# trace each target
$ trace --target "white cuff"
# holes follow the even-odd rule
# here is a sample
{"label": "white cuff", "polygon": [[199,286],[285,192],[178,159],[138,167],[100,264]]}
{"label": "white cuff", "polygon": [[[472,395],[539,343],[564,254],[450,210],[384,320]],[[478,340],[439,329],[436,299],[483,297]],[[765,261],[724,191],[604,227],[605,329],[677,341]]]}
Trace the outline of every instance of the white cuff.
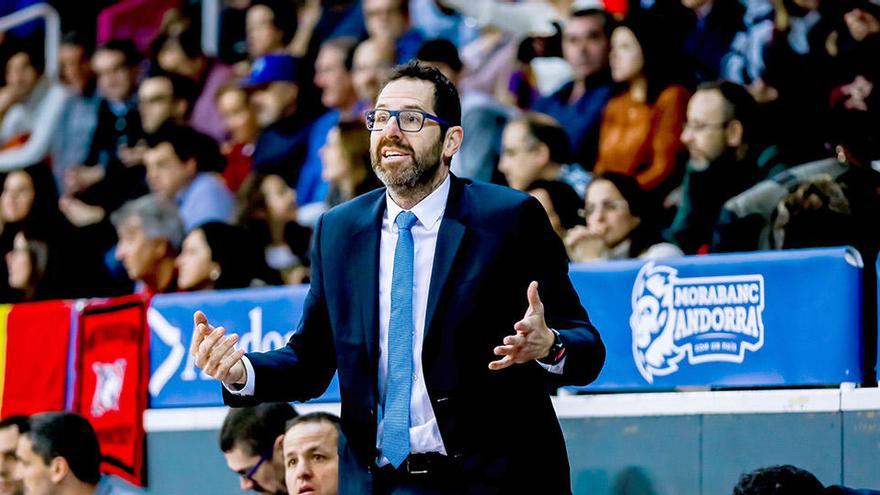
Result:
{"label": "white cuff", "polygon": [[567,353],[559,362],[553,365],[546,364],[541,362],[537,360],[536,361],[539,365],[549,372],[560,375],[563,374],[564,364],[567,358]]}
{"label": "white cuff", "polygon": [[236,385],[229,385],[224,382],[221,382],[226,390],[230,392],[231,394],[241,396],[254,396],[255,378],[255,373],[252,364],[246,356],[242,356],[242,361],[246,371],[246,383],[240,388]]}

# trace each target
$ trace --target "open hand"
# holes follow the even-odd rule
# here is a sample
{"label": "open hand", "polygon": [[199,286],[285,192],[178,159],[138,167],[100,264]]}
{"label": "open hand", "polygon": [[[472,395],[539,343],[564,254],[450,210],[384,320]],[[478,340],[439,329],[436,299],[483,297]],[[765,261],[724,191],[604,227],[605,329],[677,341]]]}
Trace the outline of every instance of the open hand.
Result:
{"label": "open hand", "polygon": [[509,335],[503,339],[503,345],[495,347],[494,354],[505,357],[489,363],[489,370],[500,370],[508,367],[513,364],[523,363],[546,357],[555,339],[553,332],[547,327],[544,317],[544,307],[538,294],[538,282],[532,281],[527,290],[527,295],[529,306],[523,318],[514,325],[515,335]]}
{"label": "open hand", "polygon": [[214,327],[209,323],[205,314],[197,310],[194,315],[194,329],[190,352],[195,358],[196,365],[211,377],[226,383],[234,385],[243,385],[246,381],[246,374],[244,365],[241,359],[245,352],[240,349],[236,350],[234,346],[238,341],[238,335],[234,334],[225,336],[225,329],[221,327]]}

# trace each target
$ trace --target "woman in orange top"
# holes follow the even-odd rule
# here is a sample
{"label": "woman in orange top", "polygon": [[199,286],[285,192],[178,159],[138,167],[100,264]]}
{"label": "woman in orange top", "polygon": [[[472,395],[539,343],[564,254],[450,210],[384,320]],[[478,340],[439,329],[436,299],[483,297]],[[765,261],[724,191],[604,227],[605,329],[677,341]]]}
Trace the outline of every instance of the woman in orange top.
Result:
{"label": "woman in orange top", "polygon": [[604,111],[600,130],[598,158],[594,167],[594,173],[615,172],[635,177],[645,190],[655,189],[675,171],[679,153],[685,149],[679,139],[684,124],[689,91],[681,85],[671,83],[669,59],[675,56],[657,33],[658,19],[645,20],[628,20],[614,30],[611,39],[610,64],[612,76],[618,87],[617,95],[610,100]]}

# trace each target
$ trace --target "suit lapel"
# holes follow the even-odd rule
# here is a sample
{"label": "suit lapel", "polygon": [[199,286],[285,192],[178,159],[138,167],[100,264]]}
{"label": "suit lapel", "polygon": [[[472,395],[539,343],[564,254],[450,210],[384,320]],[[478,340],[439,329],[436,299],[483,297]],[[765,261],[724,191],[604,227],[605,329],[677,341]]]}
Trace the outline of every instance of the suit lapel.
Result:
{"label": "suit lapel", "polygon": [[349,261],[351,267],[356,271],[356,275],[352,278],[356,285],[353,300],[358,307],[352,308],[355,314],[360,314],[363,336],[370,365],[377,371],[378,328],[379,286],[378,274],[379,268],[380,237],[383,216],[385,209],[385,194],[380,194],[368,213],[359,218],[363,219],[355,227],[353,247]]}
{"label": "suit lapel", "polygon": [[441,224],[436,246],[428,297],[424,334],[424,342],[428,342],[427,335],[433,325],[440,297],[447,282],[455,259],[467,229],[463,221],[465,209],[462,205],[464,182],[451,174],[450,190],[444,215]]}

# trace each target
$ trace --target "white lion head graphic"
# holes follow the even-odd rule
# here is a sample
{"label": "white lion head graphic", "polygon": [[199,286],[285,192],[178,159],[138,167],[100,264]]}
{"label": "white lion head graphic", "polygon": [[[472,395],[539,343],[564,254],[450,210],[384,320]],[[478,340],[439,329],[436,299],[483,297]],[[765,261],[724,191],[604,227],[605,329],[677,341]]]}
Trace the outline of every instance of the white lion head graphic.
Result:
{"label": "white lion head graphic", "polygon": [[93,417],[98,417],[103,416],[107,411],[119,411],[119,401],[125,376],[126,360],[121,358],[111,363],[93,363],[92,368],[96,376],[96,387],[91,406],[91,413]]}
{"label": "white lion head graphic", "polygon": [[632,314],[629,322],[633,333],[633,356],[639,371],[648,382],[652,384],[654,375],[667,375],[679,369],[676,363],[683,357],[673,341],[673,334],[675,318],[675,310],[673,306],[673,288],[678,270],[665,266],[655,266],[652,261],[641,267],[632,291]]}

